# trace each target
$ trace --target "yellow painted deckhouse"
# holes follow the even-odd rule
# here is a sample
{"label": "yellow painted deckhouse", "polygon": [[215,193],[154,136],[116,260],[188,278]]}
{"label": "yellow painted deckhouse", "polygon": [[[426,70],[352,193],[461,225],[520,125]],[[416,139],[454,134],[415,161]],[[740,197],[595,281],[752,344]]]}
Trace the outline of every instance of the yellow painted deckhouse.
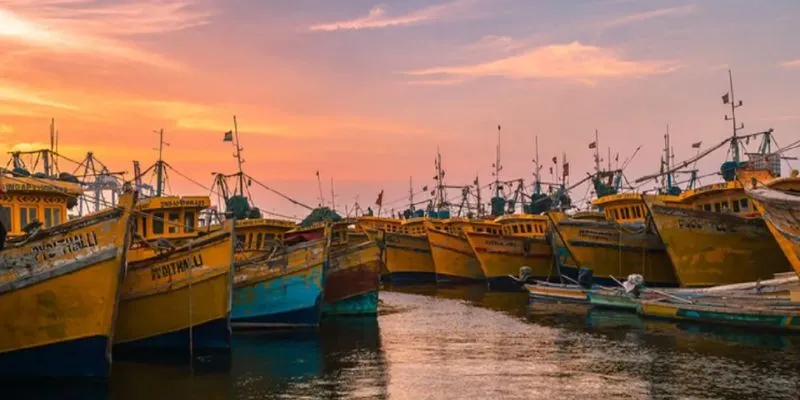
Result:
{"label": "yellow painted deckhouse", "polygon": [[[434,282],[436,278],[435,270],[430,248],[424,225],[426,218],[413,218],[400,221],[392,219],[378,219],[374,217],[359,217],[357,223],[359,228],[365,230],[383,251],[382,260],[381,280],[395,284],[400,284],[422,282]],[[434,224],[441,224],[440,220],[429,220]]]}
{"label": "yellow painted deckhouse", "polygon": [[82,194],[82,188],[80,183],[64,180],[39,178],[28,176],[14,176],[10,174],[0,176],[0,221],[6,229],[9,238],[25,235],[23,228],[27,225],[35,221],[41,222],[44,228],[50,228],[68,220],[68,212],[77,202],[76,198]]}
{"label": "yellow painted deckhouse", "polygon": [[530,277],[543,280],[553,275],[553,261],[551,248],[547,236],[548,220],[546,216],[522,214],[501,216],[492,221],[498,225],[485,227],[482,231],[475,230],[464,232],[471,248],[480,264],[481,268],[490,288],[518,288],[518,284],[508,276],[520,274],[520,268],[524,266],[530,268]]}

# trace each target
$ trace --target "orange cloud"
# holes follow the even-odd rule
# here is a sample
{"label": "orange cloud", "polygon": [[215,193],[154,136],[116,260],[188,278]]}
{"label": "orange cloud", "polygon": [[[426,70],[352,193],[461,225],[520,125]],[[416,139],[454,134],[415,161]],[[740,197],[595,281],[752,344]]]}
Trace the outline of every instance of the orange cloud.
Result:
{"label": "orange cloud", "polygon": [[56,53],[79,53],[89,56],[101,56],[166,68],[177,68],[178,64],[160,55],[140,49],[116,38],[124,36],[170,32],[204,24],[211,13],[206,11],[190,11],[191,1],[160,1],[132,2],[108,5],[92,0],[46,0],[39,2],[20,0],[0,0],[0,39],[6,39],[24,45],[43,48]]}
{"label": "orange cloud", "polygon": [[23,87],[15,86],[8,82],[0,81],[0,106],[4,103],[16,103],[72,110],[77,108],[73,105],[50,98],[51,95],[45,92]]}
{"label": "orange cloud", "polygon": [[800,69],[800,59],[796,59],[794,60],[786,61],[779,64],[781,68],[788,69]]}
{"label": "orange cloud", "polygon": [[13,127],[7,124],[0,123],[0,134],[2,134],[13,133],[14,131]]}
{"label": "orange cloud", "polygon": [[668,16],[683,15],[691,14],[697,11],[696,5],[690,4],[684,6],[658,9],[639,13],[631,14],[614,19],[601,24],[604,28],[614,28]]}
{"label": "orange cloud", "polygon": [[312,25],[309,29],[312,31],[329,31],[369,29],[413,25],[431,22],[447,18],[453,18],[457,12],[462,11],[464,7],[471,5],[478,0],[456,0],[448,3],[426,7],[403,15],[391,16],[387,15],[386,10],[380,6],[373,7],[366,16],[348,20]]}
{"label": "orange cloud", "polygon": [[608,78],[638,77],[673,72],[681,66],[676,61],[632,61],[624,59],[618,52],[608,48],[584,45],[577,41],[572,43],[550,45],[534,48],[519,55],[479,64],[465,66],[441,67],[407,71],[408,75],[414,76],[454,78],[475,78],[489,76],[499,76],[518,79],[537,78],[570,80],[593,85],[597,79]]}

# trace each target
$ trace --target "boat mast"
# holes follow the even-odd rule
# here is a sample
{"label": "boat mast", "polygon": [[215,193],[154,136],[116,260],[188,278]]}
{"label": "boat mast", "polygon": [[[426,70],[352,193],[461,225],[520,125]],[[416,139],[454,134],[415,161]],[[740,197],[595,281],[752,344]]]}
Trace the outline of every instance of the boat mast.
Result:
{"label": "boat mast", "polygon": [[437,155],[435,159],[436,176],[435,178],[437,182],[436,195],[436,211],[440,211],[444,206],[446,201],[444,193],[444,185],[443,178],[445,174],[444,170],[442,168],[441,154],[438,145],[437,148]]}
{"label": "boat mast", "polygon": [[541,193],[540,172],[539,158],[538,135],[535,138],[535,157],[533,161],[534,165],[534,176],[535,180],[534,187],[534,194],[538,194]]}
{"label": "boat mast", "polygon": [[156,164],[157,183],[156,194],[158,197],[162,196],[163,190],[164,172],[163,163],[163,148],[165,145],[169,146],[169,143],[164,142],[164,130],[160,129],[159,131],[153,131],[159,134],[159,155]]}
{"label": "boat mast", "polygon": [[[740,162],[740,152],[738,140],[738,131],[744,128],[743,123],[738,126],[736,121],[735,110],[743,105],[741,100],[736,104],[731,70],[728,68],[729,77],[730,92],[723,96],[723,104],[730,104],[731,110],[731,116],[725,115],[725,120],[729,120],[732,121],[732,129],[733,133],[731,139],[731,149],[734,162]],[[727,98],[729,94],[730,98]]]}
{"label": "boat mast", "polygon": [[600,173],[600,166],[599,147],[600,149],[599,142],[599,138],[598,131],[599,130],[595,129],[595,156],[594,154],[595,162],[595,169],[596,173]]}
{"label": "boat mast", "polygon": [[477,209],[476,214],[477,217],[481,217],[483,214],[482,207],[481,190],[479,182],[479,178],[477,174],[474,183],[476,187],[476,193]]}
{"label": "boat mast", "polygon": [[331,177],[331,193],[332,209],[334,212],[336,208],[335,205],[335,197],[334,186],[333,177]]}
{"label": "boat mast", "polygon": [[414,202],[413,197],[414,199],[413,186],[413,177],[409,175],[409,210],[413,212],[414,210]]}
{"label": "boat mast", "polygon": [[495,181],[494,185],[495,187],[495,197],[500,197],[500,187],[499,174],[502,169],[500,162],[501,152],[501,141],[500,143],[501,126],[498,124],[497,129],[498,137],[497,135],[496,157],[496,161],[493,166],[495,167],[495,173],[494,171]]}
{"label": "boat mast", "polygon": [[238,171],[237,175],[239,180],[239,196],[245,197],[243,192],[244,188],[244,176],[242,167],[243,161],[241,155],[241,151],[244,150],[240,145],[238,134],[238,125],[236,115],[233,116],[235,146],[236,150],[235,156],[237,160]]}

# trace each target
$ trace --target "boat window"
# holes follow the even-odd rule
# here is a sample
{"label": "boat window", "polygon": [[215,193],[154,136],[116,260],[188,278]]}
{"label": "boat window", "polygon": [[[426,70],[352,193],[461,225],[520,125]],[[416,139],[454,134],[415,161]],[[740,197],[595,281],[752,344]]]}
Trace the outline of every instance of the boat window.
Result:
{"label": "boat window", "polygon": [[52,208],[53,220],[54,225],[59,225],[61,222],[61,212],[60,214],[61,209],[57,208]]}
{"label": "boat window", "polygon": [[513,233],[517,234],[518,232],[519,234],[519,227],[517,225],[513,225],[512,227]]}
{"label": "boat window", "polygon": [[153,234],[163,234],[164,232],[164,213],[162,212],[158,212],[153,214],[153,218],[152,227]]}
{"label": "boat window", "polygon": [[479,227],[475,230],[479,233],[483,233],[483,228]]}
{"label": "boat window", "polygon": [[261,249],[263,242],[262,244],[263,237],[262,233],[258,233],[256,237],[256,249]]}
{"label": "boat window", "polygon": [[714,211],[716,212],[720,212],[721,210],[721,206],[719,202],[715,203],[714,204]]}
{"label": "boat window", "polygon": [[44,228],[48,228],[52,226],[52,215],[51,208],[45,208],[44,211]]}
{"label": "boat window", "polygon": [[245,242],[246,240],[246,236],[244,235],[238,235],[236,236],[237,242],[236,247],[239,248],[244,247]]}
{"label": "boat window", "polygon": [[176,212],[170,212],[168,216],[169,216],[168,232],[171,233],[179,233],[180,222],[180,213]]}
{"label": "boat window", "polygon": [[711,204],[704,204],[703,207],[704,210],[707,211],[711,211]]}
{"label": "boat window", "polygon": [[727,200],[722,202],[721,201],[721,205],[722,211],[727,212],[730,210],[728,201]]}
{"label": "boat window", "polygon": [[641,218],[642,216],[640,208],[638,206],[633,208],[635,218]]}
{"label": "boat window", "polygon": [[5,227],[6,231],[11,231],[11,217],[12,213],[11,208],[6,206],[0,205],[0,223]]}
{"label": "boat window", "polygon": [[276,235],[272,233],[265,233],[264,236],[264,240],[266,241],[270,241],[275,240]]}
{"label": "boat window", "polygon": [[186,233],[190,233],[195,231],[195,212],[193,211],[186,211],[184,215],[184,232]]}
{"label": "boat window", "polygon": [[24,227],[28,224],[36,219],[36,209],[28,207],[20,207],[20,228]]}
{"label": "boat window", "polygon": [[735,199],[733,201],[732,199],[733,211],[736,213],[740,212],[740,205],[739,200]]}
{"label": "boat window", "polygon": [[526,231],[527,233],[531,233],[533,232],[532,225],[530,224],[526,224]]}
{"label": "boat window", "polygon": [[628,208],[622,208],[623,219],[630,219],[630,215],[629,210]]}
{"label": "boat window", "polygon": [[741,206],[742,209],[744,210],[748,209],[748,199],[746,198],[744,198],[740,200]]}
{"label": "boat window", "polygon": [[697,205],[697,207],[695,208],[702,210],[704,208],[703,205]]}

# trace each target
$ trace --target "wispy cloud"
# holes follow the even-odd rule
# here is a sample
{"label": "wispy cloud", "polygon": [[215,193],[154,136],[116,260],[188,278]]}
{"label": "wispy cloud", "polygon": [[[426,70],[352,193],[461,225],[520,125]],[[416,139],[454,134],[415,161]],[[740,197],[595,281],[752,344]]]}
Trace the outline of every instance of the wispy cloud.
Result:
{"label": "wispy cloud", "polygon": [[614,49],[585,45],[577,41],[565,44],[556,44],[532,48],[519,55],[474,65],[430,68],[408,71],[407,74],[413,76],[441,78],[446,81],[456,78],[454,84],[469,79],[488,76],[497,76],[521,79],[536,78],[569,80],[589,84],[595,84],[597,80],[607,78],[639,77],[669,73],[681,67],[677,61],[664,61],[656,60],[638,61],[626,60]]}
{"label": "wispy cloud", "polygon": [[309,29],[312,31],[329,31],[370,29],[414,25],[432,22],[445,19],[457,18],[466,9],[480,0],[456,0],[443,4],[435,5],[412,11],[404,14],[394,15],[390,15],[384,6],[376,6],[371,9],[366,16],[340,21],[312,25]]}
{"label": "wispy cloud", "polygon": [[14,132],[14,130],[12,126],[7,124],[0,123],[0,134],[9,134]]}
{"label": "wispy cloud", "polygon": [[73,105],[52,99],[49,94],[33,89],[18,86],[14,86],[10,83],[0,81],[0,103],[13,103],[56,108],[72,110],[77,108]]}
{"label": "wispy cloud", "polygon": [[657,9],[649,11],[631,14],[615,18],[600,24],[602,28],[615,28],[655,19],[669,16],[686,15],[695,13],[697,10],[697,6],[693,4],[683,6]]}
{"label": "wispy cloud", "polygon": [[79,53],[92,56],[103,56],[162,67],[177,67],[176,63],[162,56],[146,51],[126,42],[123,38],[134,35],[155,34],[170,32],[205,24],[211,15],[210,11],[196,11],[192,0],[147,1],[143,2],[128,1],[110,4],[95,0],[0,0],[0,38],[37,48],[41,48],[58,53]]}
{"label": "wispy cloud", "polygon": [[471,44],[466,47],[468,50],[479,51],[486,51],[507,52],[517,50],[526,46],[524,43],[510,36],[500,35],[486,35],[476,42]]}
{"label": "wispy cloud", "polygon": [[785,69],[800,69],[800,59],[793,59],[795,60],[786,61],[779,64],[779,66]]}

